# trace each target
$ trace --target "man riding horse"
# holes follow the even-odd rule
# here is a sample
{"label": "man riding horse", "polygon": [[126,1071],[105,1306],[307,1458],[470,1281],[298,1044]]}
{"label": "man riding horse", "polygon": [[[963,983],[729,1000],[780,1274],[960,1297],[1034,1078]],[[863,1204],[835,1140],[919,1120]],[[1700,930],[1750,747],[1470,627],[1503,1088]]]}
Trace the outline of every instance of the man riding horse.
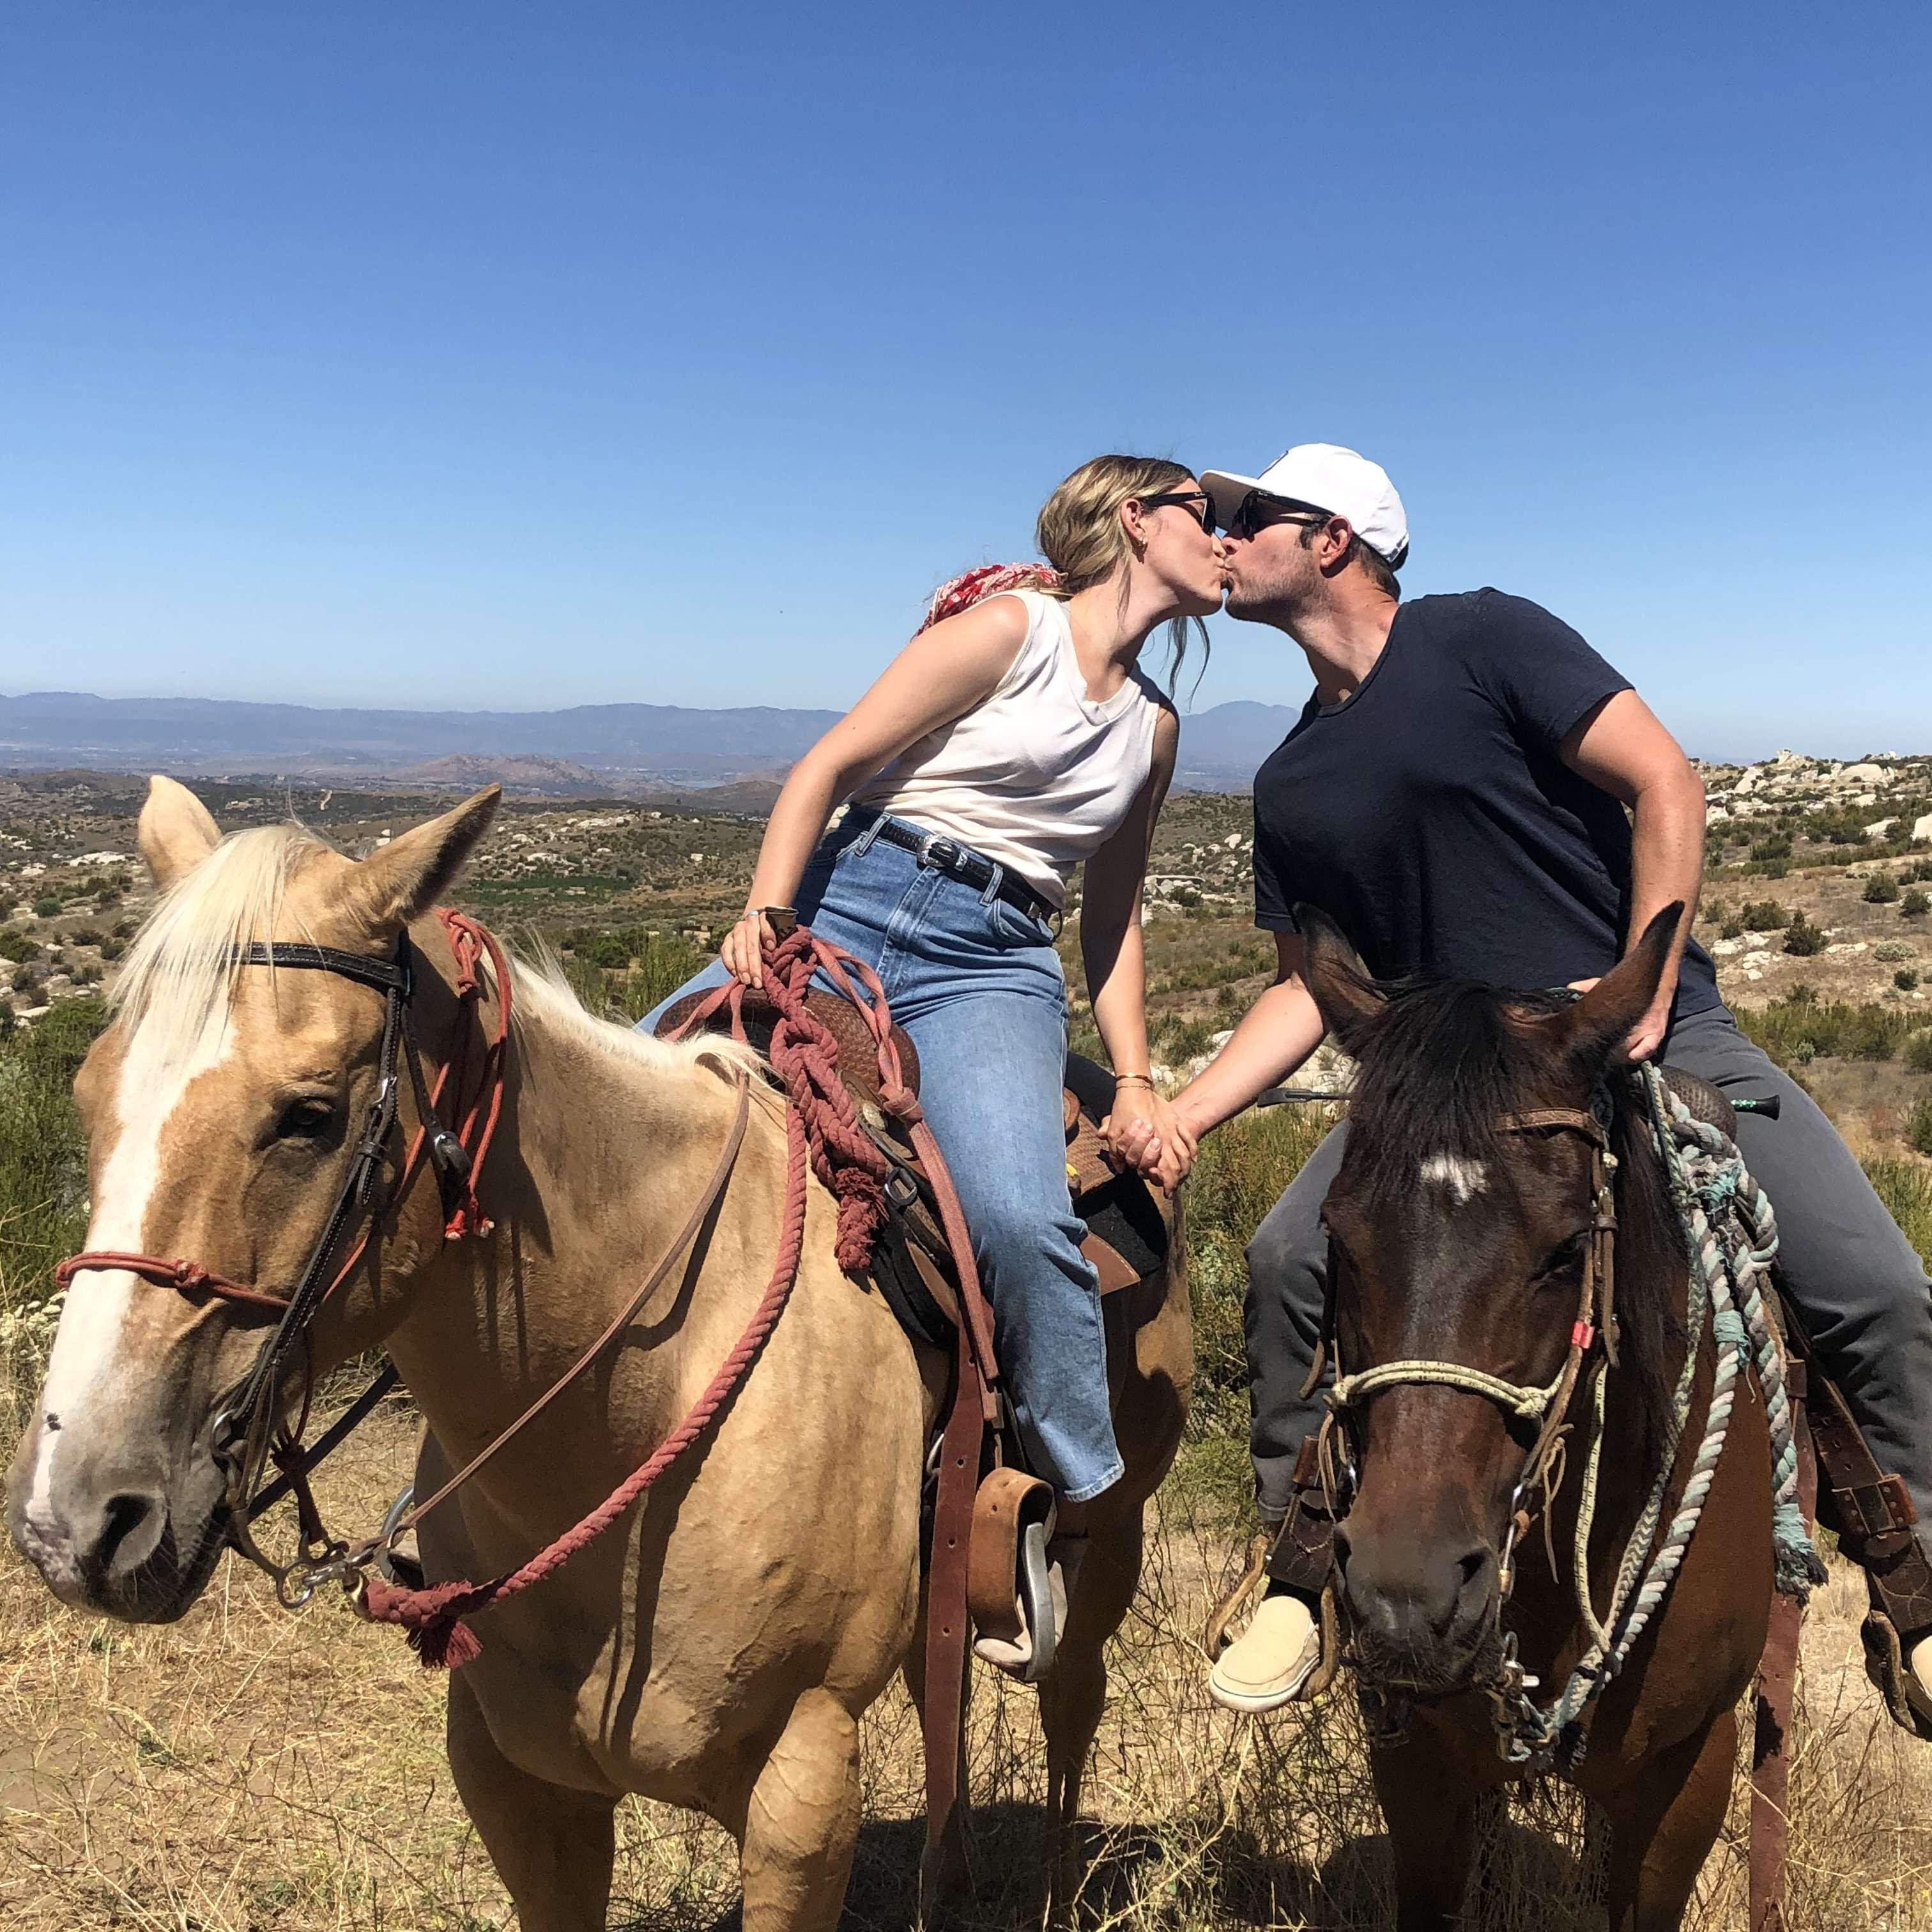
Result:
{"label": "man riding horse", "polygon": [[[1325,1030],[1307,986],[1292,907],[1304,901],[1336,919],[1380,978],[1423,973],[1531,988],[1592,985],[1670,902],[1697,904],[1704,848],[1704,791],[1688,758],[1627,680],[1549,611],[1492,589],[1402,602],[1396,575],[1408,550],[1404,508],[1384,470],[1351,451],[1316,443],[1294,448],[1258,476],[1202,472],[1226,537],[1230,614],[1286,632],[1305,652],[1316,688],[1254,783],[1256,923],[1276,935],[1278,973],[1216,1058],[1176,1100],[1178,1122],[1196,1137],[1238,1112],[1310,1056]],[[1932,1311],[1925,1270],[1821,1109],[1739,1030],[1685,922],[1656,1000],[1624,1043],[1630,1061],[1664,1055],[1734,1097],[1779,1096],[1780,1118],[1741,1117],[1736,1138],[1778,1208],[1784,1288],[1826,1372],[1840,1387],[1878,1465],[1839,1526],[1846,1551],[1866,1564],[1890,1650],[1893,1714],[1932,1736],[1932,1582],[1923,1540],[1932,1516]],[[1342,1160],[1346,1126],[1332,1130],[1262,1223],[1250,1246],[1246,1319],[1257,1499],[1264,1525],[1278,1526],[1266,1594],[1247,1630],[1214,1666],[1212,1694],[1233,1708],[1265,1711],[1295,1698],[1319,1661],[1315,1609],[1329,1560],[1329,1524],[1300,1460],[1323,1415],[1322,1394],[1305,1386],[1322,1324],[1328,1256],[1321,1208]],[[1418,1174],[1417,1184],[1454,1188],[1468,1176]]]}

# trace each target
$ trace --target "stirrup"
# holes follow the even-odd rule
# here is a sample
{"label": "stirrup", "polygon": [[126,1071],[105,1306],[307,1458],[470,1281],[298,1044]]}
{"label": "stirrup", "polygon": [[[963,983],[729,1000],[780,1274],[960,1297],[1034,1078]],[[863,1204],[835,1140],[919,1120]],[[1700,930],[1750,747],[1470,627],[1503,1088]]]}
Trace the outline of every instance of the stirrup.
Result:
{"label": "stirrup", "polygon": [[1211,1612],[1203,1636],[1203,1648],[1211,1664],[1231,1642],[1228,1630],[1262,1582],[1279,1528],[1264,1528],[1250,1540],[1242,1571],[1231,1588]]}
{"label": "stirrup", "polygon": [[[1049,1485],[1021,1470],[1002,1466],[988,1474],[975,1499],[969,1562],[969,1604],[976,1632],[974,1654],[1024,1683],[1036,1684],[1051,1672],[1057,1654],[1060,1619],[1065,1612],[1054,1600],[1049,1548],[1058,1524],[1055,1499]],[[1063,1550],[1063,1606],[1070,1564]]]}
{"label": "stirrup", "polygon": [[1900,1636],[1891,1619],[1875,1606],[1869,1612],[1861,1630],[1868,1678],[1879,1692],[1891,1718],[1901,1728],[1923,1741],[1932,1742],[1932,1717],[1922,1712],[1911,1698],[1909,1688],[1913,1680]]}

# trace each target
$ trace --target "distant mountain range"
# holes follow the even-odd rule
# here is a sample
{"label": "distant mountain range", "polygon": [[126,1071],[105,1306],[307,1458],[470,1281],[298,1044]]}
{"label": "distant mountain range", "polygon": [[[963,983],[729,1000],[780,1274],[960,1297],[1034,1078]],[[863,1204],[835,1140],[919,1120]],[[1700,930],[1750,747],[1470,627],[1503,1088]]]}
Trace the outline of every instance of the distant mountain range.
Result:
{"label": "distant mountain range", "polygon": [[[324,708],[208,699],[109,699],[80,692],[38,692],[0,696],[0,767],[41,770],[79,766],[207,776],[266,776],[466,788],[497,779],[515,789],[565,796],[721,785],[778,774],[838,719],[838,712],[758,706],[712,710],[639,704],[584,706],[550,712],[440,712]],[[1183,719],[1178,782],[1196,790],[1241,789],[1294,720],[1296,709],[1242,701],[1226,704]]]}

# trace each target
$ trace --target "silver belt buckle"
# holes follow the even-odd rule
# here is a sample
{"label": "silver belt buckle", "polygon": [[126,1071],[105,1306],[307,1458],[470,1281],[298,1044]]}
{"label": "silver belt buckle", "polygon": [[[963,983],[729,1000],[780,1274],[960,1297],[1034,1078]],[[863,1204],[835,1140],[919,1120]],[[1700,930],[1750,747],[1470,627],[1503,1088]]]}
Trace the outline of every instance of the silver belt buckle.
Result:
{"label": "silver belt buckle", "polygon": [[[919,864],[951,872],[957,865],[961,850],[957,842],[943,835],[929,832],[920,840],[915,854]],[[943,848],[946,856],[944,860],[934,855]]]}

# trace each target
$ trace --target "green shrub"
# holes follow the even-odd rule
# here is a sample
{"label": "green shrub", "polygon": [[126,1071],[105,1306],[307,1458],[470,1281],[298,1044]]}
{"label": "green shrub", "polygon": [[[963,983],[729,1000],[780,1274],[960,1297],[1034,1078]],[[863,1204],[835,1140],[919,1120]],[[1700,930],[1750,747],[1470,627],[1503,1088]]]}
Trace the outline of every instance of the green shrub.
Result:
{"label": "green shrub", "polygon": [[1874,946],[1872,957],[1879,963],[1892,964],[1912,958],[1915,956],[1913,949],[1909,945],[1895,942],[1884,942]]}
{"label": "green shrub", "polygon": [[1888,872],[1875,872],[1868,880],[1862,896],[1864,902],[1882,905],[1897,902],[1900,896],[1900,886]]}
{"label": "green shrub", "polygon": [[1782,1066],[1804,1065],[1816,1054],[1870,1060],[1888,1060],[1903,1051],[1910,1066],[1917,1041],[1932,1042],[1932,1034],[1923,1032],[1921,1017],[1894,1006],[1816,1001],[1808,988],[1798,986],[1791,996],[1760,1009],[1740,1008],[1738,1022],[1745,1033]]}
{"label": "green shrub", "polygon": [[1906,1042],[1904,1051],[1904,1064],[1912,1071],[1921,1072],[1932,1072],[1932,1030],[1920,1030],[1912,1034]]}
{"label": "green shrub", "polygon": [[1932,1096],[1919,1100],[1909,1117],[1906,1132],[1908,1141],[1916,1150],[1923,1154],[1932,1155]]}
{"label": "green shrub", "polygon": [[1916,886],[1904,894],[1900,908],[1901,916],[1909,920],[1924,916],[1932,908],[1932,900],[1923,890]]}
{"label": "green shrub", "polygon": [[1788,955],[1797,956],[1813,956],[1824,952],[1827,942],[1826,933],[1800,913],[1787,928],[1783,950]]}
{"label": "green shrub", "polygon": [[1916,988],[1919,984],[1919,974],[1915,969],[1900,968],[1894,974],[1893,984],[1899,991],[1909,992]]}
{"label": "green shrub", "polygon": [[1768,899],[1746,903],[1738,916],[1744,928],[1750,932],[1774,931],[1786,928],[1791,922],[1792,915],[1779,902]]}
{"label": "green shrub", "polygon": [[1743,936],[1744,928],[1741,920],[1735,916],[1730,916],[1723,922],[1720,937],[1725,940],[1734,940]]}
{"label": "green shrub", "polygon": [[40,958],[41,948],[17,929],[0,932],[0,956],[17,964]]}
{"label": "green shrub", "polygon": [[1327,1107],[1288,1106],[1244,1114],[1202,1142],[1185,1195],[1190,1283],[1196,1332],[1195,1400],[1188,1430],[1192,1441],[1227,1437],[1244,1444],[1249,1423],[1248,1379],[1242,1311],[1247,1282],[1243,1250],[1262,1220],[1329,1127],[1333,1114]]}
{"label": "green shrub", "polygon": [[97,1000],[76,999],[63,1003],[32,1028],[16,1028],[0,1039],[0,1346],[16,1363],[43,1352],[51,1336],[52,1268],[58,1258],[79,1248],[86,1230],[86,1147],[69,1092],[74,1076],[105,1016]]}
{"label": "green shrub", "polygon": [[32,910],[36,917],[47,918],[56,916],[63,910],[63,902],[57,896],[48,895],[36,899],[33,903]]}

